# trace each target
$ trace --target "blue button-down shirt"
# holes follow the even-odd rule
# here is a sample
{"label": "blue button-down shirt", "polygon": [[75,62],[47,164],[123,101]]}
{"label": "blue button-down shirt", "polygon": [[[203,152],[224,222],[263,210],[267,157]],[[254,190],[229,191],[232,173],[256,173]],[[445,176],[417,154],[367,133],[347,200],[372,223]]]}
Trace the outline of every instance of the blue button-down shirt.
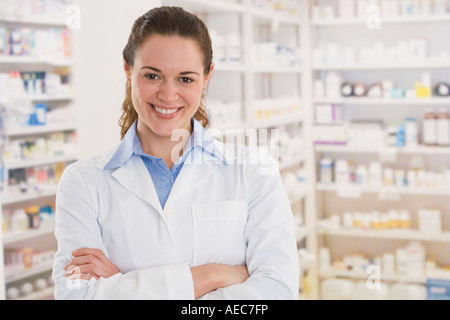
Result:
{"label": "blue button-down shirt", "polygon": [[212,142],[212,138],[198,121],[192,118],[191,123],[193,130],[181,157],[174,163],[170,170],[162,159],[144,153],[141,143],[136,131],[137,121],[130,127],[114,155],[105,167],[105,169],[111,169],[119,167],[131,157],[136,156],[141,157],[152,179],[162,208],[163,209],[168,198],[173,185],[187,158],[192,149],[196,147],[202,148],[202,152],[207,152],[212,156],[221,161],[226,162],[221,152],[216,148]]}

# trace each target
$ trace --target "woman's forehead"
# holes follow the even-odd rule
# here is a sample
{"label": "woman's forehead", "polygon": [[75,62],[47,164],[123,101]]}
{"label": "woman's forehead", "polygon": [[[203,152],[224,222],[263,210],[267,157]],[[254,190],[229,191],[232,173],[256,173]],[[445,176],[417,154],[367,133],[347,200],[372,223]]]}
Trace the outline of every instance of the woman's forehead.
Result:
{"label": "woman's forehead", "polygon": [[153,35],[146,40],[138,50],[136,58],[136,67],[140,68],[150,66],[158,69],[164,72],[179,72],[194,71],[198,72],[203,70],[203,57],[198,45],[194,40],[175,36],[171,36]]}

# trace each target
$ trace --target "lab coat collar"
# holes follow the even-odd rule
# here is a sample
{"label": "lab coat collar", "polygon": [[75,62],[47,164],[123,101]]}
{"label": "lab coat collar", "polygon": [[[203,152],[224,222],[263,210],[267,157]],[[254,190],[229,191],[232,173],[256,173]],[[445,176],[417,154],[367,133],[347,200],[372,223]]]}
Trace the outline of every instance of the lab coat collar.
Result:
{"label": "lab coat collar", "polygon": [[[206,162],[210,163],[219,163],[228,164],[233,162],[236,158],[232,149],[212,137],[209,133],[196,119],[192,118],[191,123],[193,130],[190,138],[184,150],[184,157],[179,159],[178,162],[183,161],[187,163],[195,163],[197,164]],[[103,170],[111,170],[116,169],[124,165],[134,154],[139,155],[143,154],[142,147],[136,132],[137,122],[136,120],[129,129],[121,143],[98,158],[96,162],[97,167]],[[198,153],[191,152],[194,147],[200,147],[202,151],[200,158]]]}

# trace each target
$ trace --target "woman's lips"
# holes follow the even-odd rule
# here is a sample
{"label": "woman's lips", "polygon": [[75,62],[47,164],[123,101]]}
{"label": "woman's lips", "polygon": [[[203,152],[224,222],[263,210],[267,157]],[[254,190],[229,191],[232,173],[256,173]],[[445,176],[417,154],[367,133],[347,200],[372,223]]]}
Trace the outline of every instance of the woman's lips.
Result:
{"label": "woman's lips", "polygon": [[172,118],[176,116],[183,107],[179,107],[171,108],[158,106],[153,104],[149,104],[151,108],[155,113],[158,116],[164,118]]}

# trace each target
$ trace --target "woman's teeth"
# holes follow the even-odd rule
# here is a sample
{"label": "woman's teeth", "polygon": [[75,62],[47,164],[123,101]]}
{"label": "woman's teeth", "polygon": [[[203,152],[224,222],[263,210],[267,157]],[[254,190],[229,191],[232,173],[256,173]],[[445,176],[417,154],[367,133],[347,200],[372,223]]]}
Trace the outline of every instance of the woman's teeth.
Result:
{"label": "woman's teeth", "polygon": [[164,109],[157,107],[153,105],[152,105],[154,109],[158,112],[162,114],[172,114],[178,111],[180,109]]}

